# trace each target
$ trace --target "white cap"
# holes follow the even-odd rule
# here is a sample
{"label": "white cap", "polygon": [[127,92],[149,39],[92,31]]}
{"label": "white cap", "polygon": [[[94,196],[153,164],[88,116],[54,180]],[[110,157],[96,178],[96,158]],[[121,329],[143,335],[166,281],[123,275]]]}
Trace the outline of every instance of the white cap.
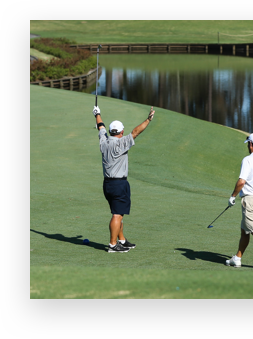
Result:
{"label": "white cap", "polygon": [[109,130],[111,134],[113,130],[113,134],[115,134],[119,133],[124,130],[124,128],[123,124],[119,121],[115,120],[117,121],[113,121],[109,126]]}
{"label": "white cap", "polygon": [[253,143],[253,133],[249,135],[244,143],[251,142]]}

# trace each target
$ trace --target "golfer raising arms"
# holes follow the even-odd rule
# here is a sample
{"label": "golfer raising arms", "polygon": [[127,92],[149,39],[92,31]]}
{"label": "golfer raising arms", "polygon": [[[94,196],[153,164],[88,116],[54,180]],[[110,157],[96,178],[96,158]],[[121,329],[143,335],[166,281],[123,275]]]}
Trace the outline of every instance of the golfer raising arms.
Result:
{"label": "golfer raising arms", "polygon": [[100,149],[102,156],[103,173],[104,177],[103,188],[104,194],[109,204],[112,215],[109,226],[110,232],[110,240],[108,252],[128,252],[131,248],[135,248],[135,244],[131,244],[124,236],[123,231],[123,216],[130,213],[130,207],[131,203],[130,198],[130,186],[127,180],[128,172],[128,150],[135,145],[134,139],[142,132],[146,129],[153,117],[155,112],[152,106],[147,119],[142,123],[133,129],[131,133],[124,137],[124,125],[119,121],[114,121],[110,124],[109,129],[110,137],[108,135],[100,114],[100,110],[98,106],[94,106],[93,113],[96,119],[97,127],[99,131]]}
{"label": "golfer raising arms", "polygon": [[230,259],[231,260],[226,260],[226,265],[230,266],[231,265],[235,267],[241,267],[241,260],[242,256],[248,245],[250,240],[250,234],[253,234],[253,133],[245,139],[247,144],[250,155],[245,157],[242,161],[240,175],[233,192],[230,198],[228,203],[231,208],[235,203],[235,197],[240,193],[242,209],[241,234],[238,250],[237,254]]}

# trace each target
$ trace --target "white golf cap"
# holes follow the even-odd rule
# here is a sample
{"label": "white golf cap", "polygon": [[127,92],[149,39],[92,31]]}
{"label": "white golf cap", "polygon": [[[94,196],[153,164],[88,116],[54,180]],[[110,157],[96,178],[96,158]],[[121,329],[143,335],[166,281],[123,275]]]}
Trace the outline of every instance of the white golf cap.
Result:
{"label": "white golf cap", "polygon": [[124,130],[124,128],[123,124],[119,121],[115,120],[117,121],[113,121],[109,126],[109,129],[110,133],[116,134],[119,133]]}
{"label": "white golf cap", "polygon": [[244,143],[251,142],[253,143],[253,133],[249,135]]}

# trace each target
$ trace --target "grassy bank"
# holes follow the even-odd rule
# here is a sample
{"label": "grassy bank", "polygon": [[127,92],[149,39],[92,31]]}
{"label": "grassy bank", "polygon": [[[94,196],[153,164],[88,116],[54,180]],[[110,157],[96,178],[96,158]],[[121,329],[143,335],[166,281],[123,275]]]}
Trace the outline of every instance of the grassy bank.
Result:
{"label": "grassy bank", "polygon": [[[37,60],[30,64],[30,81],[33,82],[40,80],[57,79],[61,78],[65,76],[75,76],[87,73],[91,69],[96,67],[96,58],[87,51],[76,49],[71,49],[68,45],[72,42],[67,39],[57,39],[41,38],[39,39],[32,39],[30,45],[34,49],[39,52],[45,53],[49,56],[47,59],[44,57]],[[51,58],[52,54],[55,58]]]}
{"label": "grassy bank", "polygon": [[[189,298],[253,298],[252,290],[248,283],[252,278],[252,248],[250,244],[243,260],[243,267],[239,270],[224,265],[224,261],[237,250],[240,220],[240,204],[238,199],[236,204],[217,220],[213,229],[207,229],[207,225],[226,207],[228,198],[238,177],[241,160],[247,153],[247,148],[244,144],[245,135],[231,129],[158,108],[154,119],[146,131],[136,139],[136,145],[129,151],[129,178],[132,194],[132,209],[130,215],[124,217],[125,235],[138,246],[126,254],[108,254],[106,250],[109,240],[108,223],[111,215],[102,191],[102,167],[95,121],[92,113],[95,97],[88,94],[31,86],[31,217],[30,221],[31,298],[133,298],[138,299]],[[126,134],[146,118],[149,107],[99,96],[98,101],[106,127],[113,119],[123,120]],[[84,238],[90,239],[90,246],[81,245]],[[240,286],[236,283],[240,275]]]}
{"label": "grassy bank", "polygon": [[219,33],[219,43],[240,43],[253,41],[253,20],[206,20],[202,21],[190,20],[156,20],[152,21],[140,20],[62,20],[30,20],[30,32],[45,37],[56,37],[60,38],[64,37],[76,41],[80,44],[99,43],[147,43],[218,43],[218,31]]}
{"label": "grassy bank", "polygon": [[37,58],[45,61],[49,61],[54,58],[55,58],[55,56],[47,54],[44,53],[32,48],[30,48],[30,55],[31,55]]}

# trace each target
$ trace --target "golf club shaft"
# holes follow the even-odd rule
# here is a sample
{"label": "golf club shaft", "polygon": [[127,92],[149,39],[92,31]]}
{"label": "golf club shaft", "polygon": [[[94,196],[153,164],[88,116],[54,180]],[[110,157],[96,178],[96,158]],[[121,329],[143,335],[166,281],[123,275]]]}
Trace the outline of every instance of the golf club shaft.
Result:
{"label": "golf club shaft", "polygon": [[230,206],[227,206],[224,210],[217,218],[212,221],[208,227],[218,219]]}
{"label": "golf club shaft", "polygon": [[96,81],[96,93],[95,106],[97,106],[97,93],[98,79],[98,67],[99,53],[99,49],[103,46],[99,45],[97,49],[97,66]]}

